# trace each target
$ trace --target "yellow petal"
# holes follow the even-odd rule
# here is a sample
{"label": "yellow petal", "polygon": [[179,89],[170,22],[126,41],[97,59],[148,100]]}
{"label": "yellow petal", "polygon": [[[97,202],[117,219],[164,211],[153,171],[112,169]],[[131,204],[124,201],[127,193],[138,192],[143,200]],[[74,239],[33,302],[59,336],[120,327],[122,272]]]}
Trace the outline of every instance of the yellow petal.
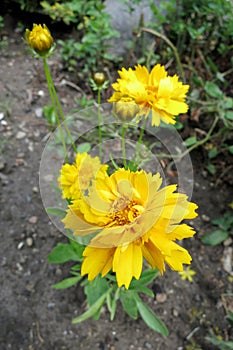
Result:
{"label": "yellow petal", "polygon": [[164,258],[159,249],[155,246],[151,240],[148,240],[148,242],[145,242],[142,248],[143,255],[147,261],[148,261],[152,268],[158,268],[161,273],[163,273],[165,270]]}
{"label": "yellow petal", "polygon": [[192,260],[191,256],[189,255],[188,251],[181,247],[180,248],[177,244],[177,250],[172,251],[171,256],[169,256],[165,257],[165,260],[172,270],[179,271],[183,271],[183,264],[190,264]]}
{"label": "yellow petal", "polygon": [[81,269],[81,275],[84,276],[82,275],[88,274],[88,280],[92,280],[100,273],[101,273],[103,278],[108,272],[109,272],[112,267],[113,256],[114,254],[115,249],[114,248],[110,249],[87,247],[86,247],[83,253],[84,259]]}
{"label": "yellow petal", "polygon": [[122,247],[118,247],[116,250],[113,261],[113,270],[116,274],[117,282],[119,287],[124,285],[127,290],[133,277],[139,279],[142,269],[142,261],[143,263],[141,246],[136,243],[130,243],[126,249],[122,249]]}

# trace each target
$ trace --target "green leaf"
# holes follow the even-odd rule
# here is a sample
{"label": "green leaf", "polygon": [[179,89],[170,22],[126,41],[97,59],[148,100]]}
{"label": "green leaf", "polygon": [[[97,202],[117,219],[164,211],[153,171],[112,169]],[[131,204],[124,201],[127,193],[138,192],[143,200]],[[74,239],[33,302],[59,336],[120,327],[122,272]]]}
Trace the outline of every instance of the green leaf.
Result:
{"label": "green leaf", "polygon": [[102,310],[101,309],[101,308],[103,305],[107,296],[108,292],[106,292],[98,299],[96,301],[92,306],[88,308],[88,310],[78,317],[73,319],[72,322],[74,324],[82,322],[95,315]]}
{"label": "green leaf", "polygon": [[80,260],[79,259],[76,253],[73,248],[70,244],[66,244],[58,243],[58,244],[52,251],[48,256],[48,262],[51,263],[63,263],[71,260],[76,261]]}
{"label": "green leaf", "polygon": [[116,290],[112,299],[111,301],[111,294],[109,291],[107,298],[108,310],[109,308],[110,314],[110,320],[112,321],[114,318],[116,310],[117,302],[117,301],[119,298],[120,289],[118,287],[117,290]]}
{"label": "green leaf", "polygon": [[217,148],[211,148],[213,149],[209,150],[208,155],[209,158],[211,159],[215,158],[218,154],[218,152]]}
{"label": "green leaf", "polygon": [[76,264],[70,268],[72,269],[70,270],[75,271],[80,271],[80,264]]}
{"label": "green leaf", "polygon": [[233,107],[233,98],[226,97],[223,102],[224,104],[224,109],[232,109]]}
{"label": "green leaf", "polygon": [[145,286],[152,282],[160,273],[158,269],[150,269],[150,268],[146,270],[142,272],[142,273],[139,280],[134,279],[131,283],[130,286],[130,291],[131,289],[134,290],[138,288],[138,287]]}
{"label": "green leaf", "polygon": [[233,328],[233,312],[229,310],[227,316],[227,320]]}
{"label": "green leaf", "polygon": [[85,246],[80,244],[72,239],[69,240],[70,243],[77,255],[80,260],[83,258],[83,255],[82,255],[85,248]]}
{"label": "green leaf", "polygon": [[229,146],[228,150],[229,152],[229,153],[233,154],[233,146]]}
{"label": "green leaf", "polygon": [[87,298],[87,302],[89,307],[91,307],[104,293],[110,289],[108,283],[105,278],[102,278],[99,274],[94,280],[87,283],[84,289],[85,294]]}
{"label": "green leaf", "polygon": [[124,310],[131,318],[136,319],[137,319],[138,315],[137,305],[136,301],[134,297],[135,292],[134,291],[126,290],[121,290],[120,295],[120,299],[122,306]]}
{"label": "green leaf", "polygon": [[218,347],[221,350],[233,350],[233,342],[231,341],[226,341],[220,340],[215,336],[214,335],[211,337],[206,337],[206,341],[207,340]]}
{"label": "green leaf", "polygon": [[208,164],[206,167],[210,174],[212,175],[216,174],[216,169],[214,164]]}
{"label": "green leaf", "polygon": [[195,136],[187,138],[184,142],[184,145],[187,147],[191,146],[197,142],[197,140]]}
{"label": "green leaf", "polygon": [[227,119],[232,121],[233,119],[233,111],[226,111],[225,116]]}
{"label": "green leaf", "polygon": [[51,215],[58,216],[56,217],[64,218],[66,215],[66,211],[60,208],[54,207],[47,207],[46,210],[47,213]]}
{"label": "green leaf", "polygon": [[145,323],[152,329],[157,332],[162,334],[163,335],[167,336],[169,333],[167,328],[165,325],[157,316],[153,311],[153,310],[149,308],[146,304],[145,305],[139,297],[137,298],[136,299],[137,307],[140,314]]}
{"label": "green leaf", "polygon": [[215,98],[221,98],[223,96],[223,92],[220,89],[215,83],[208,81],[205,84],[204,89],[209,96]]}
{"label": "green leaf", "polygon": [[154,297],[154,294],[152,290],[144,286],[139,286],[133,290],[135,290],[135,291],[143,293],[151,297]]}
{"label": "green leaf", "polygon": [[90,143],[87,142],[85,143],[80,144],[77,148],[77,153],[81,153],[81,154],[85,152],[89,152],[91,148],[91,147]]}
{"label": "green leaf", "polygon": [[184,126],[180,121],[176,121],[176,123],[174,125],[175,129],[177,130],[181,130],[185,127]]}
{"label": "green leaf", "polygon": [[56,284],[52,285],[52,288],[57,289],[65,289],[70,287],[78,283],[82,278],[82,276],[80,275],[76,277],[73,277],[67,278]]}
{"label": "green leaf", "polygon": [[202,239],[201,239],[204,244],[212,245],[213,246],[217,245],[221,243],[228,238],[228,232],[223,230],[216,230],[212,232],[203,236]]}

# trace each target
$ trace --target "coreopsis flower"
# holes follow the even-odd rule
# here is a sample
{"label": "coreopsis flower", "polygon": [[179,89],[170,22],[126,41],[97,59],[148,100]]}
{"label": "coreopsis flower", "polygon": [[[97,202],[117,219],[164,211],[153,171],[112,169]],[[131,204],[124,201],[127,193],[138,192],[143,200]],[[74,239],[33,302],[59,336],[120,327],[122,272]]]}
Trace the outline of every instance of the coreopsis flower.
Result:
{"label": "coreopsis flower", "polygon": [[26,29],[25,36],[28,46],[35,51],[38,55],[43,57],[48,55],[49,54],[50,54],[54,47],[54,41],[49,30],[45,24],[41,25],[33,24],[33,28],[32,30]]}
{"label": "coreopsis flower", "polygon": [[150,111],[152,111],[152,126],[158,126],[162,120],[165,124],[175,124],[175,116],[177,116],[181,113],[186,113],[188,109],[188,106],[185,102],[186,95],[190,85],[184,85],[178,81],[178,75],[168,76],[168,74],[164,67],[158,64],[153,67],[150,74],[145,66],[137,65],[134,70],[130,67],[128,70],[124,68],[120,71],[118,71],[120,77],[112,86],[115,91],[108,102],[117,102],[129,97],[131,99],[141,108],[137,114],[139,117],[143,116],[148,117]]}
{"label": "coreopsis flower", "polygon": [[197,205],[188,201],[186,194],[175,193],[176,185],[171,185],[160,189],[162,180],[159,174],[153,175],[142,170],[134,172],[119,168],[115,173],[96,179],[88,196],[73,201],[68,210],[66,216],[63,220],[65,227],[74,231],[74,235],[83,236],[96,233],[83,253],[84,259],[81,270],[82,275],[88,274],[88,279],[92,281],[100,272],[104,276],[111,270],[115,272],[117,281],[119,287],[123,285],[128,289],[133,277],[139,279],[142,271],[143,256],[153,268],[158,268],[162,274],[165,270],[165,263],[169,265],[172,270],[183,271],[183,264],[190,264],[191,258],[187,250],[180,246],[175,241],[194,236],[195,232],[189,225],[180,222],[185,219],[191,219],[197,216],[195,212]]}
{"label": "coreopsis flower", "polygon": [[92,181],[96,178],[100,177],[104,177],[107,169],[107,165],[102,165],[98,157],[93,158],[86,152],[81,154],[77,152],[76,158],[74,164],[69,164],[67,163],[62,166],[58,180],[60,186],[62,190],[62,197],[70,200],[77,199],[84,194],[87,189],[91,186]]}
{"label": "coreopsis flower", "polygon": [[187,268],[180,272],[179,271],[179,275],[180,275],[182,280],[188,280],[191,284],[193,281],[193,277],[196,273],[195,271],[190,268],[190,266],[187,267]]}

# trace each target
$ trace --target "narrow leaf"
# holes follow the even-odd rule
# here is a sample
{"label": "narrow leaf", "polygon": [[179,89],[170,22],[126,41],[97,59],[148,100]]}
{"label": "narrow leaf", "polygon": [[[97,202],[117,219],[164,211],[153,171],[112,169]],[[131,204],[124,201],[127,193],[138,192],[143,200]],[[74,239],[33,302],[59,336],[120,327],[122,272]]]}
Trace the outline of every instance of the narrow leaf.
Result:
{"label": "narrow leaf", "polygon": [[51,215],[58,216],[56,217],[64,218],[66,215],[66,211],[60,208],[54,207],[47,207],[46,210],[47,213]]}
{"label": "narrow leaf", "polygon": [[213,246],[217,245],[221,243],[228,238],[228,233],[227,231],[219,230],[215,230],[210,233],[203,236],[202,239],[201,239],[204,244],[207,244]]}
{"label": "narrow leaf", "polygon": [[90,151],[91,147],[90,143],[86,142],[81,144],[77,147],[77,153],[81,153],[88,152]]}
{"label": "narrow leaf", "polygon": [[184,144],[186,147],[194,145],[197,141],[196,137],[195,136],[187,138],[184,142]]}
{"label": "narrow leaf", "polygon": [[89,281],[87,285],[85,286],[84,291],[87,298],[88,307],[94,304],[104,293],[110,289],[108,283],[105,278],[102,278],[99,274],[93,281]]}
{"label": "narrow leaf", "polygon": [[58,243],[58,244],[52,251],[48,256],[48,262],[53,263],[63,263],[71,260],[73,261],[77,261],[79,260],[77,255],[70,244],[66,244]]}
{"label": "narrow leaf", "polygon": [[63,280],[60,282],[56,284],[52,285],[52,288],[57,289],[65,289],[70,287],[78,283],[82,278],[82,276],[80,275],[76,277],[71,277]]}
{"label": "narrow leaf", "polygon": [[128,290],[121,290],[120,295],[120,299],[122,306],[124,310],[131,318],[136,319],[137,319],[138,315],[137,304],[134,296],[135,292]]}
{"label": "narrow leaf", "polygon": [[223,96],[223,92],[220,89],[215,83],[208,81],[205,84],[204,89],[209,96],[215,98],[219,98]]}
{"label": "narrow leaf", "polygon": [[134,279],[131,283],[130,285],[130,289],[136,289],[140,286],[144,286],[147,285],[153,281],[160,273],[158,269],[148,269],[144,271],[143,271],[141,275],[139,280]]}
{"label": "narrow leaf", "polygon": [[72,322],[74,324],[82,322],[95,315],[101,308],[104,303],[105,300],[107,296],[107,292],[101,296],[88,310],[78,317],[73,319]]}
{"label": "narrow leaf", "polygon": [[167,327],[165,325],[147,305],[142,302],[140,298],[137,298],[136,301],[138,310],[141,316],[144,321],[150,328],[159,333],[166,336],[169,334]]}

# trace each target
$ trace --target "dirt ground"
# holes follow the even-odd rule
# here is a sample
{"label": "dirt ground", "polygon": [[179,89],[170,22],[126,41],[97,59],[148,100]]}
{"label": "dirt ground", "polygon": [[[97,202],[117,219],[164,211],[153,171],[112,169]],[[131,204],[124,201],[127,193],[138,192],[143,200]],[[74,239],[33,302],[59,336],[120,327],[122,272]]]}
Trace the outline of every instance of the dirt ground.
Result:
{"label": "dirt ground", "polygon": [[[193,257],[192,269],[196,271],[193,283],[183,281],[177,273],[168,270],[163,277],[159,277],[152,287],[158,294],[154,300],[148,299],[148,303],[169,328],[170,335],[166,338],[150,330],[141,319],[134,321],[126,316],[119,305],[114,322],[110,322],[107,309],[103,309],[101,317],[98,321],[89,320],[77,325],[71,325],[71,319],[85,311],[84,295],[80,288],[74,287],[61,291],[52,289],[51,285],[69,276],[69,263],[57,266],[47,263],[47,256],[58,242],[67,242],[66,237],[60,233],[50,221],[42,204],[39,189],[38,173],[40,160],[48,130],[44,117],[40,115],[40,109],[49,102],[42,63],[33,59],[28,52],[21,38],[23,33],[15,31],[15,26],[6,29],[8,46],[0,51],[0,109],[1,114],[0,127],[0,193],[1,197],[0,228],[1,239],[0,274],[1,278],[0,301],[0,350],[47,350],[108,349],[115,350],[122,349],[191,350],[215,350],[214,346],[207,342],[205,337],[210,335],[211,330],[225,340],[233,339],[233,335],[226,320],[226,310],[224,300],[233,308],[232,283],[223,265],[226,248],[232,247],[232,239],[227,246],[221,245],[214,247],[206,246],[201,243],[200,237],[213,229],[211,220],[222,216],[232,200],[232,192],[229,182],[220,181],[216,188],[216,179],[207,174],[202,163],[203,157],[201,149],[191,154],[194,170],[194,188],[192,200],[199,204],[199,216],[193,223],[197,233],[193,239],[189,239],[184,244]],[[60,84],[64,76],[69,82],[69,77],[63,72],[61,63],[56,55],[49,60],[57,89],[65,111],[69,111],[75,108],[74,98],[81,94],[70,86]]]}

